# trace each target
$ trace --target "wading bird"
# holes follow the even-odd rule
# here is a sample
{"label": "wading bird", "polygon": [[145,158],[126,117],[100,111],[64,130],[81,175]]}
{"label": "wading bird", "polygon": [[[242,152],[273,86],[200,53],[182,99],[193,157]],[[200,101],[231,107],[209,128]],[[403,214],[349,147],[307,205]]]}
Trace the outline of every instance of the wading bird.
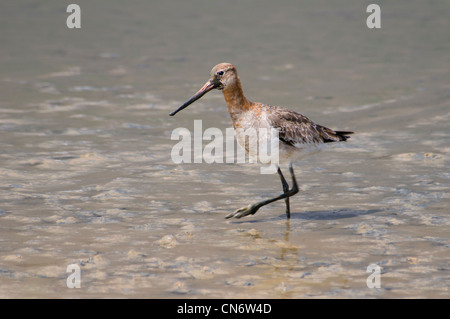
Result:
{"label": "wading bird", "polygon": [[335,142],[346,141],[353,132],[349,131],[335,131],[326,127],[316,124],[306,117],[294,111],[281,107],[252,102],[244,96],[240,80],[235,66],[229,63],[220,63],[212,68],[210,78],[200,90],[170,115],[173,116],[194,102],[213,89],[222,90],[239,144],[248,152],[249,148],[246,137],[241,135],[246,129],[275,128],[278,132],[279,145],[278,146],[280,163],[287,163],[292,180],[292,186],[289,190],[289,185],[283,175],[281,169],[277,165],[277,172],[281,180],[283,191],[281,195],[240,208],[226,216],[226,218],[239,218],[256,213],[261,207],[284,198],[286,206],[286,217],[290,219],[290,207],[289,198],[299,191],[292,164],[296,160],[317,152],[326,144]]}

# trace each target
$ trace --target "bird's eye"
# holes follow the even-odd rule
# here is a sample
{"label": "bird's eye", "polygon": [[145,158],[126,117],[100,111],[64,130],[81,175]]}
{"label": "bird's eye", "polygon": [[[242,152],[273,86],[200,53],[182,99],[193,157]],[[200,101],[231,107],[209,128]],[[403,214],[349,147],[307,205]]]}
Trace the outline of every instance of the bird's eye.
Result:
{"label": "bird's eye", "polygon": [[220,76],[221,76],[225,73],[224,72],[222,69],[220,72],[219,70],[216,74]]}

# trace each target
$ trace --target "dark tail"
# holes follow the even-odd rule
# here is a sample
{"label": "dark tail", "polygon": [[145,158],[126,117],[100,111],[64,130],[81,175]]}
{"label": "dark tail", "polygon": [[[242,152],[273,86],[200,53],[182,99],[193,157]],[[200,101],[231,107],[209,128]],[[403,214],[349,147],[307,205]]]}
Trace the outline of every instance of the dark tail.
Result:
{"label": "dark tail", "polygon": [[349,136],[347,136],[355,133],[351,131],[335,131],[335,135],[342,141],[345,141],[351,137]]}
{"label": "dark tail", "polygon": [[324,143],[330,143],[335,142],[346,141],[351,136],[347,136],[352,134],[355,132],[349,131],[335,131],[323,126],[317,125],[316,127],[320,134]]}

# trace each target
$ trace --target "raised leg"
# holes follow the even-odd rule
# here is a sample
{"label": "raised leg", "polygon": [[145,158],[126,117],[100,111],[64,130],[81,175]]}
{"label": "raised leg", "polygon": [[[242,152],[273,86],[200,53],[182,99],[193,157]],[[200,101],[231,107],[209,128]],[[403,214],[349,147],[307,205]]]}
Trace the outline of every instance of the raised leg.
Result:
{"label": "raised leg", "polygon": [[[288,199],[292,196],[298,193],[299,189],[297,183],[294,173],[292,165],[290,165],[289,169],[292,179],[292,187],[289,191],[288,185],[284,177],[281,173],[281,170],[279,170],[279,174],[283,185],[283,189],[284,193],[276,197],[266,200],[255,203],[238,209],[234,212],[227,215],[225,218],[240,218],[248,215],[252,215],[256,213],[261,207],[281,199]],[[289,209],[288,202],[286,202],[287,206],[286,205],[286,210],[287,218],[290,218],[290,213]]]}

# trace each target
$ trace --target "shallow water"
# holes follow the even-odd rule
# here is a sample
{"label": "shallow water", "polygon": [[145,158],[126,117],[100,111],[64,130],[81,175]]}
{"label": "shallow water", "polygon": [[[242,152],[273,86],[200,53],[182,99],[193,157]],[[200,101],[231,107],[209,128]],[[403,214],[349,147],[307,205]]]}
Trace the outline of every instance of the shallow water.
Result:
{"label": "shallow water", "polygon": [[[66,7],[58,1],[15,1],[2,4],[0,24],[0,180],[0,298],[86,298],[111,297],[160,298],[448,298],[450,270],[449,210],[450,64],[449,2],[443,1],[379,1],[382,12],[382,29],[370,30],[365,26],[367,3],[340,1],[310,1],[300,4],[278,4],[251,0],[243,2],[177,1],[132,1],[126,5],[111,1],[80,1],[82,28],[74,31],[66,28]],[[282,201],[263,208],[256,215],[237,220],[225,220],[223,216],[246,204],[280,193],[279,176],[261,174],[258,166],[250,164],[173,164],[171,132],[179,126],[192,130],[194,119],[203,119],[203,127],[225,128],[232,126],[221,93],[214,91],[173,118],[167,115],[193,94],[207,79],[211,66],[224,61],[235,63],[249,99],[289,107],[328,127],[357,132],[349,141],[295,164],[301,192],[291,199],[292,219],[286,222]],[[367,288],[367,267],[373,263],[381,267],[380,288]],[[66,286],[68,264],[81,267],[81,289]]]}

